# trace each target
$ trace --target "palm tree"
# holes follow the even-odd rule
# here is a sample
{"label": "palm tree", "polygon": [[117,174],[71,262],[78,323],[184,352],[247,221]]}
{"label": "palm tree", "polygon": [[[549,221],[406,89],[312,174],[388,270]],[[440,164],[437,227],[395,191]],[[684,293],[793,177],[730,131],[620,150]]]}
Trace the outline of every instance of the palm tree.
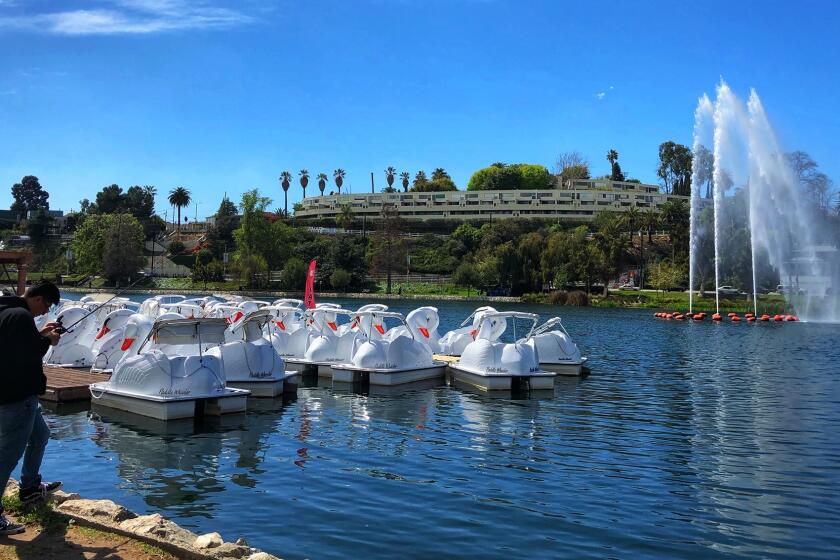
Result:
{"label": "palm tree", "polygon": [[[404,171],[400,175],[404,192],[407,192],[408,190],[409,183],[410,179],[410,175],[408,172]],[[840,204],[840,202],[837,203]]]}
{"label": "palm tree", "polygon": [[[451,178],[444,168],[436,168],[432,173],[431,177],[432,181],[443,179]],[[504,166],[504,164],[501,165]]]}
{"label": "palm tree", "polygon": [[338,190],[339,195],[341,194],[341,190],[343,183],[344,178],[346,174],[345,170],[339,168],[334,171],[334,180]]}
{"label": "palm tree", "polygon": [[618,152],[614,149],[610,149],[607,154],[606,158],[610,163],[612,166],[616,162],[619,156]]}
{"label": "palm tree", "polygon": [[305,192],[308,184],[309,177],[309,173],[307,169],[303,169],[299,171],[300,181],[301,186],[303,190],[303,198],[307,197],[306,196]]}
{"label": "palm tree", "polygon": [[336,222],[338,226],[346,230],[352,226],[354,219],[354,213],[351,206],[349,204],[345,204],[341,206],[341,210],[339,214],[336,219]]}
{"label": "palm tree", "polygon": [[633,234],[641,224],[641,214],[635,206],[630,206],[623,214],[623,221],[627,228],[631,243],[633,238]]}
{"label": "palm tree", "polygon": [[177,208],[177,217],[178,221],[177,226],[177,233],[180,237],[181,212],[181,208],[186,207],[191,203],[191,194],[185,187],[178,187],[171,190],[168,199],[170,204]]}
{"label": "palm tree", "polygon": [[321,193],[321,197],[323,195],[328,177],[325,173],[319,173],[317,177],[319,189]]}
{"label": "palm tree", "polygon": [[284,194],[284,214],[288,219],[288,207],[287,194],[292,178],[292,174],[288,171],[283,171],[280,175],[281,186],[283,190]]}
{"label": "palm tree", "polygon": [[[390,166],[385,170],[387,183],[389,188],[393,188],[392,187],[397,170],[392,166]],[[393,191],[388,191],[391,192]]]}

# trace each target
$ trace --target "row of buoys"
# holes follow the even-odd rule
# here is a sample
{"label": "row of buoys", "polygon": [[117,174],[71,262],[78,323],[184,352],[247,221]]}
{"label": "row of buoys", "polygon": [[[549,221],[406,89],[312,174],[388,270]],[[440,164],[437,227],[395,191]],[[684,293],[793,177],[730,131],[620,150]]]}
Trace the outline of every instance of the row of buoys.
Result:
{"label": "row of buoys", "polygon": [[[776,322],[793,321],[798,321],[798,317],[790,314],[778,314],[771,316],[767,314],[763,314],[758,318],[751,312],[746,312],[743,319],[751,323],[756,321],[767,322],[772,321]],[[682,321],[688,319],[692,319],[696,321],[702,321],[708,315],[704,312],[694,314],[686,312],[655,312],[654,318],[670,319]],[[736,312],[729,312],[726,317],[732,322],[738,323],[743,320]],[[712,321],[719,322],[723,320],[723,316],[719,313],[714,313],[711,317]]]}

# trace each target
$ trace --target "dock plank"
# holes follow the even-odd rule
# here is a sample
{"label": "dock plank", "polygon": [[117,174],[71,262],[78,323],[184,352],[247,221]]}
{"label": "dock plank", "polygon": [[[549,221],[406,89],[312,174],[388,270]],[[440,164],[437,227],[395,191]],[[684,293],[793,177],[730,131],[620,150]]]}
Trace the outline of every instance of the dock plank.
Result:
{"label": "dock plank", "polygon": [[86,368],[66,368],[44,365],[43,370],[47,380],[47,389],[41,399],[57,402],[68,402],[90,400],[90,393],[88,387],[91,383],[107,381],[111,375],[106,374],[92,373]]}

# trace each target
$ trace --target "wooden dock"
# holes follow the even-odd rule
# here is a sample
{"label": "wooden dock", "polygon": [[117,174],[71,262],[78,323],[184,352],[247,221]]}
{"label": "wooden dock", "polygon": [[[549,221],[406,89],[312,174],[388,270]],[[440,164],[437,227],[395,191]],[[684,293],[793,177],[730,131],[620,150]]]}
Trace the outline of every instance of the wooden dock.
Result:
{"label": "wooden dock", "polygon": [[90,400],[89,384],[97,382],[107,381],[111,375],[92,373],[86,368],[66,368],[44,365],[43,370],[47,378],[47,386],[46,393],[40,398],[50,401],[59,403]]}

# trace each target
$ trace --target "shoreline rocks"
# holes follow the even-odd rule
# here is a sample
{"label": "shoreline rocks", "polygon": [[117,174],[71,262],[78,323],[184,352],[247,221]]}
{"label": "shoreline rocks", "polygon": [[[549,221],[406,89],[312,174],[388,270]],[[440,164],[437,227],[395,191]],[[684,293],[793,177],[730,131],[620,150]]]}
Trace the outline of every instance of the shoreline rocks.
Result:
{"label": "shoreline rocks", "polygon": [[[160,548],[180,558],[201,560],[206,559],[226,560],[230,559],[245,560],[281,560],[277,557],[248,546],[244,539],[238,539],[236,543],[226,542],[218,532],[197,535],[156,513],[145,515],[139,515],[110,500],[97,500],[80,498],[79,494],[59,491],[49,497],[55,511],[67,517],[70,521],[96,529],[132,538]],[[3,493],[4,496],[16,495],[19,489],[18,481],[10,480]]]}

